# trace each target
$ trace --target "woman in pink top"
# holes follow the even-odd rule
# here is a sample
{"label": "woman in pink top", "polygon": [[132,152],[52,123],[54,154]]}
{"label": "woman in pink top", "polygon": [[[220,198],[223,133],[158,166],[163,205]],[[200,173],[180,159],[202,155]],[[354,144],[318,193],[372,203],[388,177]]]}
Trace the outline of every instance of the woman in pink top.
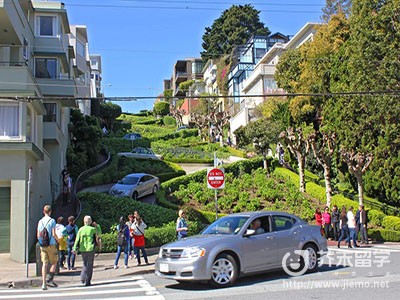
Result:
{"label": "woman in pink top", "polygon": [[328,240],[329,234],[330,236],[331,220],[331,216],[329,212],[329,207],[326,206],[324,212],[322,214],[322,223],[324,230],[325,236]]}

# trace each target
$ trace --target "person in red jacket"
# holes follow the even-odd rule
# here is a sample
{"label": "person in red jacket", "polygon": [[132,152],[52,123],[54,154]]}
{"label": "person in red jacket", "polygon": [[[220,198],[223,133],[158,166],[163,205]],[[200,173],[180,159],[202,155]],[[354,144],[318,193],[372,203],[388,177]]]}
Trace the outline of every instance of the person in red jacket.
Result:
{"label": "person in red jacket", "polygon": [[314,216],[316,221],[316,225],[318,226],[322,226],[322,214],[319,208],[316,208],[316,210]]}

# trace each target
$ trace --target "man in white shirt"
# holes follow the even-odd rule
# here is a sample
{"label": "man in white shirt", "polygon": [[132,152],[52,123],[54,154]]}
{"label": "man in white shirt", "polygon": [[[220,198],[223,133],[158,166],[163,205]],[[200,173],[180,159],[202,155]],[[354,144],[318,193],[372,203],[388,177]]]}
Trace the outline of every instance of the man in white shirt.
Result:
{"label": "man in white shirt", "polygon": [[356,224],[355,217],[353,212],[353,208],[351,205],[347,213],[348,222],[348,226],[350,234],[350,239],[353,240],[353,247],[359,247],[356,242]]}

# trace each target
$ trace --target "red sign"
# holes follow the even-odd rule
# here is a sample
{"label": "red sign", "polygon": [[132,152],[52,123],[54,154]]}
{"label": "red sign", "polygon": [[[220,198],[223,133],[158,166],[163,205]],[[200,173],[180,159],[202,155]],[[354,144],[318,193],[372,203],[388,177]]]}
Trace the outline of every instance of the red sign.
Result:
{"label": "red sign", "polygon": [[207,184],[208,188],[219,189],[224,188],[225,181],[224,180],[224,170],[222,169],[213,168],[209,168],[207,174]]}

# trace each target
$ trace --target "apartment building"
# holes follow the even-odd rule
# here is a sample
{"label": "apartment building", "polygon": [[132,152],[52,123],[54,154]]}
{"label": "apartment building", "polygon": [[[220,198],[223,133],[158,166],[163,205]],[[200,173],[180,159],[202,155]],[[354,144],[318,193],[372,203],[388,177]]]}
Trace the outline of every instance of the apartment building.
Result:
{"label": "apartment building", "polygon": [[203,77],[202,68],[203,70],[203,62],[201,58],[188,58],[183,60],[179,60],[175,63],[171,79],[171,88],[173,91],[173,96],[186,96],[186,91],[179,89],[179,84],[186,81],[191,80],[202,79]]}
{"label": "apartment building", "polygon": [[[66,151],[70,138],[68,130],[71,108],[79,107],[73,97],[80,95],[90,95],[83,81],[89,74],[86,27],[77,26],[71,31],[67,13],[62,2],[17,0],[15,1],[0,1],[0,252],[10,253],[10,258],[18,262],[24,262],[27,254],[26,249],[32,250],[36,240],[36,223],[42,216],[42,208],[44,204],[53,202],[61,192],[61,171],[66,164]],[[79,49],[78,42],[84,46],[86,54]],[[69,98],[60,100],[59,96]]]}
{"label": "apartment building", "polygon": [[256,119],[254,112],[255,107],[268,99],[265,95],[274,94],[285,94],[284,90],[278,87],[274,77],[276,66],[279,62],[279,58],[283,53],[289,49],[294,49],[299,47],[312,39],[316,32],[318,23],[307,23],[292,37],[286,42],[275,39],[275,42],[271,44],[267,51],[257,62],[241,81],[236,90],[232,92],[246,97],[241,97],[237,100],[239,104],[236,112],[230,120],[230,132],[232,137],[232,141],[235,145],[236,141],[234,131],[240,127],[245,126]]}
{"label": "apartment building", "polygon": [[91,94],[90,92],[91,97],[102,97],[102,90],[101,92],[102,83],[101,85],[102,80],[101,76],[102,70],[102,64],[101,55],[97,54],[91,54],[90,57],[90,65],[91,73],[90,77],[91,81],[90,85],[91,89]]}

